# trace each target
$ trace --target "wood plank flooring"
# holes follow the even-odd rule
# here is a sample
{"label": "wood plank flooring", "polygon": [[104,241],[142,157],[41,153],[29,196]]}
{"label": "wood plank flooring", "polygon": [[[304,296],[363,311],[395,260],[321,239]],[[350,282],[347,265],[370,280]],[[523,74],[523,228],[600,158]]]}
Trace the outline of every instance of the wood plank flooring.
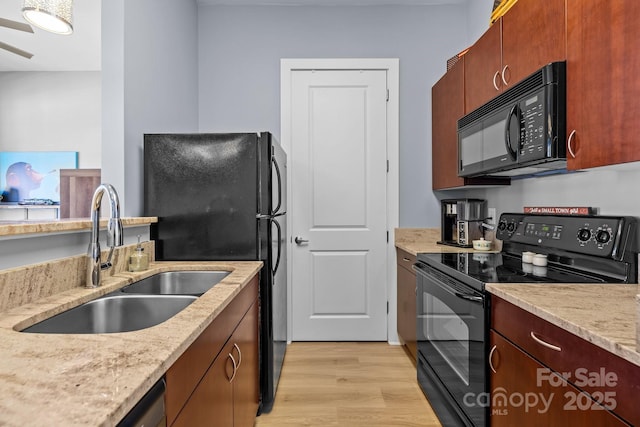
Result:
{"label": "wood plank flooring", "polygon": [[365,426],[440,427],[441,425],[419,387],[414,366],[401,347],[377,342],[295,342],[288,346],[274,405],[271,412],[257,417],[255,427],[310,426],[335,426],[354,427]]}

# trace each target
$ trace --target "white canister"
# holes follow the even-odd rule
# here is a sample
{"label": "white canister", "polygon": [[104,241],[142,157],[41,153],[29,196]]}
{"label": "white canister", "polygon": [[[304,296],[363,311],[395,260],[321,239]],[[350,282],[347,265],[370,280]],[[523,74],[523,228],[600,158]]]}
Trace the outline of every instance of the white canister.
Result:
{"label": "white canister", "polygon": [[522,262],[525,263],[529,264],[533,262],[533,257],[535,254],[536,253],[526,251],[528,252],[522,252]]}
{"label": "white canister", "polygon": [[547,265],[547,255],[541,254],[535,254],[533,257],[533,262],[532,262],[534,266],[546,267]]}

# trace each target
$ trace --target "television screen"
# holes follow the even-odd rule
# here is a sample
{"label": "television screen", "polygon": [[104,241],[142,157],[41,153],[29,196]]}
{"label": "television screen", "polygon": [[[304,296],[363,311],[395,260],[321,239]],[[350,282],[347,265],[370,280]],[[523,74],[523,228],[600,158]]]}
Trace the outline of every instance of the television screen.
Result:
{"label": "television screen", "polygon": [[60,169],[73,169],[77,168],[78,153],[65,151],[35,152],[0,152],[0,185],[2,189],[2,202],[28,202],[33,199],[48,200],[58,204],[60,200]]}

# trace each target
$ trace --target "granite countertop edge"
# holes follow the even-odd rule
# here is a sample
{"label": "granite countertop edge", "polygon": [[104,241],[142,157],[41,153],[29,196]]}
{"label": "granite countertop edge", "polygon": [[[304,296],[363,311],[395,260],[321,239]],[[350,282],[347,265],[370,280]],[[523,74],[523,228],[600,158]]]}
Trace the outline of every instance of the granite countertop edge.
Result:
{"label": "granite countertop edge", "polygon": [[[118,423],[219,314],[262,268],[261,261],[183,262],[153,262],[148,270],[138,273],[123,272],[105,279],[102,287],[95,290],[78,288],[0,313],[0,409],[2,426],[44,425],[91,426],[111,426]],[[146,329],[124,333],[104,334],[26,334],[17,331],[56,313],[156,273],[177,270],[221,270],[232,271],[224,279],[175,316],[160,324]]]}
{"label": "granite countertop edge", "polygon": [[[640,367],[640,354],[637,350],[635,301],[634,295],[638,293],[638,284],[627,285],[613,284],[606,285],[580,284],[501,284],[494,283],[486,285],[486,291],[540,318]],[[597,306],[593,306],[593,295],[603,295]],[[535,291],[542,289],[547,296],[542,296]],[[584,306],[585,301],[592,301],[592,306]]]}

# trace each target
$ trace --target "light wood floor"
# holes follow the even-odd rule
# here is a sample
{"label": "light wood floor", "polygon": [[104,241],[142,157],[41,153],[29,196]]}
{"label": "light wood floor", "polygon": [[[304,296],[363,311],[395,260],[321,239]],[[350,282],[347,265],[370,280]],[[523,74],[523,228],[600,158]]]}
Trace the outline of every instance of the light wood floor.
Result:
{"label": "light wood floor", "polygon": [[271,412],[257,417],[255,427],[308,426],[339,426],[352,427],[365,426],[440,427],[441,425],[420,389],[416,379],[416,369],[402,348],[384,343],[361,342],[357,343],[319,343],[295,342],[288,347],[274,405]]}

